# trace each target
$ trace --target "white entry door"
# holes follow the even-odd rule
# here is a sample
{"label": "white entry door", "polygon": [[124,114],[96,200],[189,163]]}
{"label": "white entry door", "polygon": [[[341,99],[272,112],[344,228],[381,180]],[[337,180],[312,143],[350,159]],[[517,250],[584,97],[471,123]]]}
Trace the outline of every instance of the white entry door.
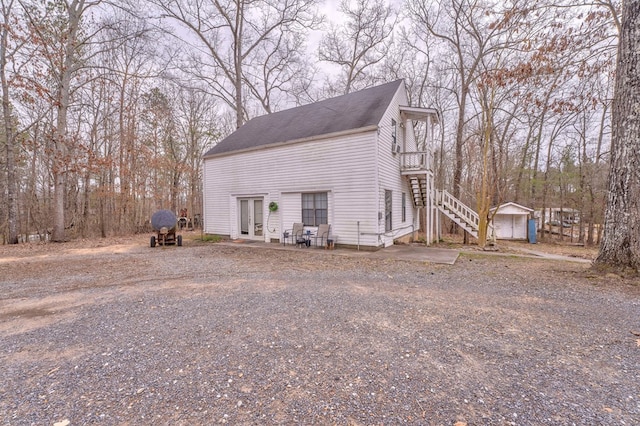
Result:
{"label": "white entry door", "polygon": [[264,239],[263,226],[263,198],[244,198],[239,200],[239,209],[240,215],[239,219],[240,223],[240,238],[262,240]]}

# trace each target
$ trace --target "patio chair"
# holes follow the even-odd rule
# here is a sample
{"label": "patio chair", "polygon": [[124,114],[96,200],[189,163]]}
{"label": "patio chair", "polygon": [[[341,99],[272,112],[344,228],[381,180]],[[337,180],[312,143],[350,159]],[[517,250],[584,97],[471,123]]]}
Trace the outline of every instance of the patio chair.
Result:
{"label": "patio chair", "polygon": [[315,238],[315,246],[317,247],[322,246],[326,246],[330,233],[331,225],[327,224],[319,224],[317,232],[314,238]]}
{"label": "patio chair", "polygon": [[294,223],[292,229],[285,230],[283,234],[283,244],[286,245],[288,239],[291,244],[297,244],[298,240],[304,238],[303,232],[303,228],[304,224],[302,223]]}

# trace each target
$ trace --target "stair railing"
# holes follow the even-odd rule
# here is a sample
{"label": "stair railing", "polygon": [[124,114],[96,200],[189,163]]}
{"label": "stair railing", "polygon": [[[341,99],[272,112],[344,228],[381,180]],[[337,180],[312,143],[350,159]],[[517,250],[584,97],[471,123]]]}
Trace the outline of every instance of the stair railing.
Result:
{"label": "stair railing", "polygon": [[[436,198],[436,204],[442,208],[447,210],[452,213],[469,226],[477,233],[479,229],[479,225],[480,219],[478,214],[455,197],[446,190],[435,190]],[[495,231],[493,225],[489,223],[488,226],[487,238],[495,241]]]}
{"label": "stair railing", "polygon": [[440,196],[441,205],[460,217],[464,222],[470,225],[473,229],[477,231],[479,227],[479,215],[473,210],[464,204],[452,195],[447,190],[440,190],[441,195]]}
{"label": "stair railing", "polygon": [[417,171],[423,171],[430,170],[432,166],[432,156],[429,152],[423,151],[425,152],[404,152],[400,153],[401,159],[401,164],[402,170],[406,172]]}

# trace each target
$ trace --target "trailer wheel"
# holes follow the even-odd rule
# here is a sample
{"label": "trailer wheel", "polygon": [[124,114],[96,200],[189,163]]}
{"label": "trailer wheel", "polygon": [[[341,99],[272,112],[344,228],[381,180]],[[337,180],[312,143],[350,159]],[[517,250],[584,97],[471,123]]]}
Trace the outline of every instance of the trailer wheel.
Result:
{"label": "trailer wheel", "polygon": [[150,247],[152,247],[152,248],[156,246],[156,238],[155,236],[151,236],[150,241]]}
{"label": "trailer wheel", "polygon": [[182,237],[183,236],[179,235],[177,237],[177,244],[178,246],[182,246]]}

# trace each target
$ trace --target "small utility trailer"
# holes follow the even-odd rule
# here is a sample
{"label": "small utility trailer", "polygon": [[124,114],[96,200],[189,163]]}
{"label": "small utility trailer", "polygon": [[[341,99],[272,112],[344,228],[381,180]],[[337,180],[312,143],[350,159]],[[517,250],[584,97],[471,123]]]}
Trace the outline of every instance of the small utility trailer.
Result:
{"label": "small utility trailer", "polygon": [[177,246],[182,246],[182,236],[176,234],[177,224],[177,219],[175,214],[169,210],[159,210],[152,215],[151,222],[153,229],[156,233],[156,235],[150,237],[150,247],[154,247],[157,245],[170,245],[177,244]]}

